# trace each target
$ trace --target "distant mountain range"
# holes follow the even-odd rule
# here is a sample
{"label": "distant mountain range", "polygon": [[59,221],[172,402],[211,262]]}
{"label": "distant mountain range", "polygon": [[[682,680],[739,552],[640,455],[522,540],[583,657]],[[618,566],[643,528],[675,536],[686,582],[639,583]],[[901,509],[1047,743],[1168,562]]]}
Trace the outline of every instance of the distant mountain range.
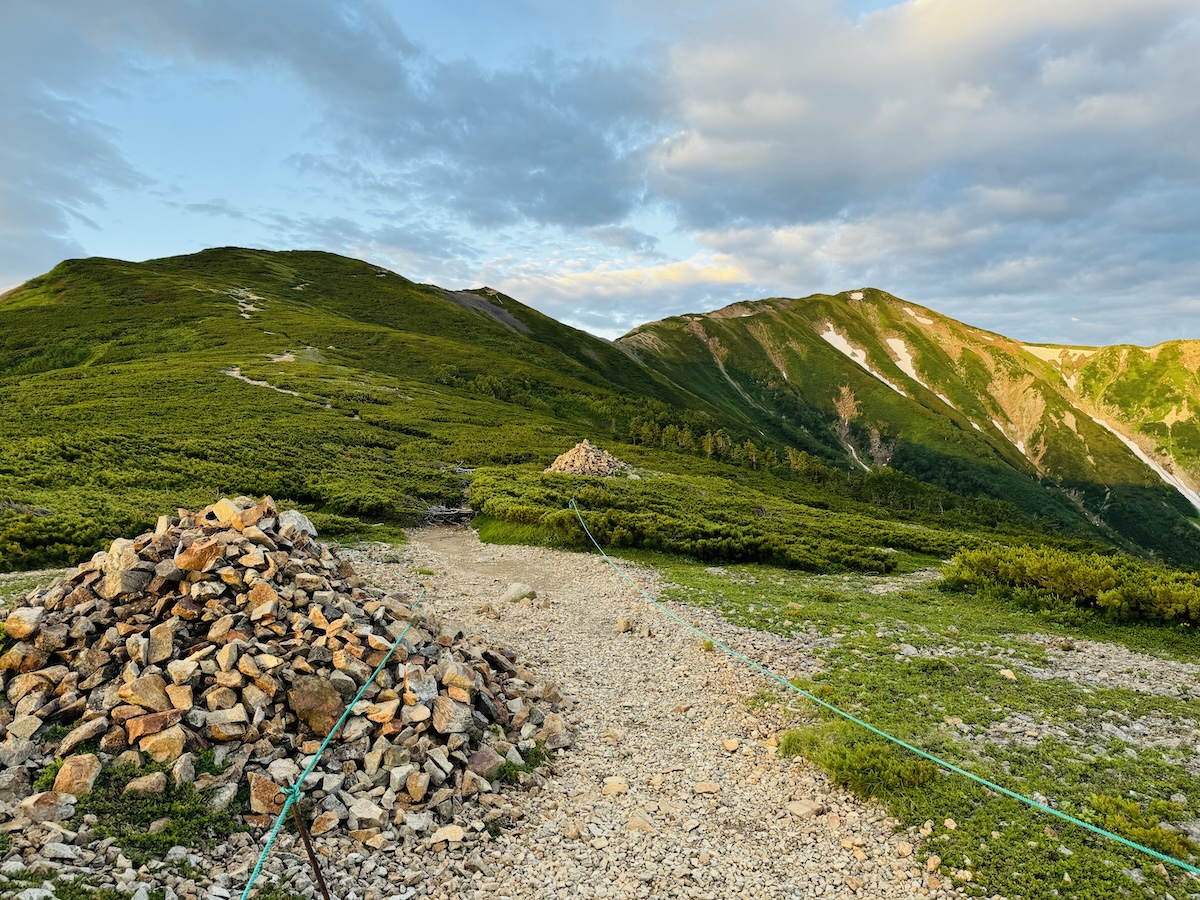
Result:
{"label": "distant mountain range", "polygon": [[[878,290],[865,288],[840,294],[738,303],[707,314],[676,317],[638,327],[617,341],[647,366],[728,412],[843,452],[864,469],[869,463],[873,431],[893,467],[958,492],[979,492],[1011,499],[1030,511],[1041,505],[1029,493],[1031,485],[1065,499],[1096,525],[1106,525],[1147,547],[1168,548],[1174,537],[1191,544],[1200,500],[1200,340],[1179,340],[1147,348],[1125,345],[1101,348],[1027,344],[970,326]],[[844,389],[856,415],[843,425],[835,407]]]}
{"label": "distant mountain range", "polygon": [[[72,260],[0,297],[0,513],[42,507],[95,524],[119,505],[128,524],[157,512],[165,498],[198,503],[217,492],[273,493],[336,517],[406,522],[433,502],[452,502],[461,488],[453,467],[548,462],[578,437],[633,443],[667,466],[673,451],[720,457],[715,440],[784,462],[799,452],[847,474],[885,465],[952,494],[1003,499],[1032,521],[1189,564],[1200,564],[1200,341],[1098,348],[1022,344],[873,289],[795,299],[774,298],[648,323],[612,343],[573,329],[489,288],[458,292],[420,284],[366,263],[320,252],[272,252],[225,248],[138,264],[102,259]],[[91,532],[81,525],[61,545],[87,547]]]}

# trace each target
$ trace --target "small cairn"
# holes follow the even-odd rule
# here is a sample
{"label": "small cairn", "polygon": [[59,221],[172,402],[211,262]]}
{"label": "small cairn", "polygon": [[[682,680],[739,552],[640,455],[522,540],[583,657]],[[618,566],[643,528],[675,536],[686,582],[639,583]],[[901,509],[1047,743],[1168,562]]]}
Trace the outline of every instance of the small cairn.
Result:
{"label": "small cairn", "polygon": [[[115,761],[153,760],[170,766],[170,778],[211,794],[212,806],[227,809],[243,783],[250,788],[248,823],[265,827],[280,808],[281,790],[293,785],[350,702],[407,627],[403,640],[381,673],[371,682],[304,786],[317,814],[311,830],[317,835],[340,827],[369,844],[387,830],[414,835],[450,820],[466,799],[496,807],[502,770],[519,771],[538,742],[551,751],[573,743],[561,711],[570,705],[554,686],[517,665],[514,652],[473,639],[414,605],[415,594],[388,593],[367,585],[333,549],[317,541],[313,523],[296,511],[278,511],[273,500],[223,499],[199,512],[160,517],[155,532],[113,542],[111,548],[33,592],[6,617],[7,650],[0,657],[0,685],[10,705],[0,707],[0,831],[17,832],[35,822],[65,821],[104,767]],[[32,777],[57,758],[65,760],[50,791],[31,793]],[[196,752],[209,748],[226,767],[220,775],[195,773]]]}
{"label": "small cairn", "polygon": [[576,475],[605,476],[627,475],[632,472],[632,467],[584,439],[581,443],[557,457],[544,473],[556,473]]}

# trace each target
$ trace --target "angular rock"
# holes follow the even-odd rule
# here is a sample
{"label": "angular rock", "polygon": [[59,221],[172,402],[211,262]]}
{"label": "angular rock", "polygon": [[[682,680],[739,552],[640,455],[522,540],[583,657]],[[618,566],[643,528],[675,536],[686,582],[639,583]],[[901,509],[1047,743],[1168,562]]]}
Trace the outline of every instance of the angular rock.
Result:
{"label": "angular rock", "polygon": [[123,789],[122,794],[153,795],[165,793],[168,783],[167,773],[163,772],[155,772],[142,776],[136,777],[130,780]]}
{"label": "angular rock", "polygon": [[414,665],[410,665],[406,667],[405,684],[406,694],[411,694],[413,698],[411,703],[429,705],[438,697],[438,683],[424,668]]}
{"label": "angular rock", "polygon": [[470,727],[472,719],[472,712],[469,706],[454,700],[444,695],[439,695],[434,701],[432,711],[432,726],[440,734],[463,733]]}
{"label": "angular rock", "polygon": [[789,802],[786,806],[786,811],[794,817],[803,819],[812,818],[822,814],[826,811],[826,807],[822,804],[813,800],[798,800]]}
{"label": "angular rock", "polygon": [[533,599],[537,596],[536,592],[530,585],[519,582],[515,582],[510,584],[503,594],[499,597],[500,602],[516,602],[523,599]]}
{"label": "angular rock", "polygon": [[336,812],[329,811],[321,813],[315,817],[309,829],[311,836],[319,836],[332,830],[338,826],[340,819]]}
{"label": "angular rock", "polygon": [[124,723],[127,735],[127,739],[130,744],[137,744],[140,739],[147,735],[156,734],[176,724],[182,720],[184,712],[178,709],[171,709],[166,711],[151,714],[131,719]]}
{"label": "angular rock", "polygon": [[161,712],[171,708],[170,699],[165,690],[165,683],[161,676],[154,674],[141,676],[121,687],[118,693],[120,699],[153,711]]}
{"label": "angular rock", "polygon": [[223,558],[224,552],[224,546],[214,541],[206,542],[198,541],[189,547],[180,551],[174,558],[174,565],[184,572],[197,572],[206,570],[213,566],[217,560]]}
{"label": "angular rock", "polygon": [[441,827],[430,839],[430,843],[434,844],[442,842],[455,843],[461,843],[465,837],[465,830],[460,826],[452,824]]}
{"label": "angular rock", "polygon": [[99,738],[107,732],[111,724],[108,717],[99,717],[78,725],[62,739],[56,751],[57,755],[61,757],[68,757],[75,747],[87,741]]}
{"label": "angular rock", "polygon": [[10,723],[7,730],[9,734],[21,739],[30,740],[43,724],[43,720],[35,715],[20,716]]}
{"label": "angular rock", "polygon": [[430,785],[430,777],[427,773],[418,771],[410,774],[406,781],[406,789],[413,802],[418,803],[423,801]]}
{"label": "angular rock", "polygon": [[486,779],[490,780],[498,774],[505,764],[505,759],[490,746],[485,744],[469,757],[467,765],[468,769]]}
{"label": "angular rock", "polygon": [[278,594],[270,584],[264,581],[259,581],[250,590],[248,596],[248,605],[251,610],[263,604],[273,602],[278,603],[280,599]]}
{"label": "angular rock", "polygon": [[173,683],[177,685],[187,684],[199,669],[199,663],[191,660],[173,660],[167,663],[166,669]]}
{"label": "angular rock", "polygon": [[288,704],[303,726],[316,735],[324,736],[334,728],[345,707],[342,696],[330,681],[316,676],[302,676],[295,679],[292,686],[287,692]]}
{"label": "angular rock", "polygon": [[147,663],[154,664],[166,661],[172,657],[174,639],[176,630],[179,624],[179,619],[173,618],[150,629],[147,656]]}
{"label": "angular rock", "polygon": [[618,776],[610,776],[605,778],[603,782],[602,793],[606,796],[614,796],[627,793],[629,789],[625,778]]}
{"label": "angular rock", "polygon": [[349,807],[349,815],[352,821],[357,821],[357,828],[382,828],[387,822],[387,815],[386,811],[366,797],[361,797]]}
{"label": "angular rock", "polygon": [[53,785],[53,791],[72,795],[78,798],[89,794],[103,766],[96,754],[86,754],[67,757],[56,776]]}
{"label": "angular rock", "polygon": [[45,615],[45,609],[41,607],[18,607],[11,612],[5,621],[4,630],[7,637],[20,641],[24,641],[36,634]]}
{"label": "angular rock", "polygon": [[140,750],[156,762],[165,763],[173,761],[181,755],[184,749],[186,741],[186,735],[181,726],[176,724],[156,733],[142,737],[138,745]]}
{"label": "angular rock", "polygon": [[258,814],[275,815],[280,812],[285,799],[278,784],[254,772],[248,775],[250,794],[250,807],[252,812]]}
{"label": "angular rock", "polygon": [[136,570],[108,572],[95,588],[97,595],[106,600],[112,600],[140,593],[149,585],[153,576],[151,572]]}
{"label": "angular rock", "polygon": [[295,510],[286,510],[278,514],[277,520],[280,533],[289,530],[295,533],[305,533],[313,537],[317,536],[318,532],[309,519],[301,513]]}
{"label": "angular rock", "polygon": [[17,803],[14,811],[16,816],[26,818],[34,822],[64,822],[73,815],[77,797],[70,794],[51,790],[34,794]]}

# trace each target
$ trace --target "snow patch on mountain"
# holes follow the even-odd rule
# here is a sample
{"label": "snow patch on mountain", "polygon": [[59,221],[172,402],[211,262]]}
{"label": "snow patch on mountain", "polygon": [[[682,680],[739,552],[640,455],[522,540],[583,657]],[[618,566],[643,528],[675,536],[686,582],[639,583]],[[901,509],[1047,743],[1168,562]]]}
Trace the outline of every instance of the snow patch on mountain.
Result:
{"label": "snow patch on mountain", "polygon": [[927,325],[931,325],[935,324],[933,320],[920,315],[909,307],[906,306],[902,308],[904,312],[921,324]]}
{"label": "snow patch on mountain", "polygon": [[1103,428],[1111,433],[1124,443],[1139,459],[1159,475],[1163,481],[1180,492],[1196,509],[1200,512],[1200,494],[1185,483],[1178,476],[1164,468],[1160,463],[1149,455],[1134,441],[1121,433],[1108,423],[1092,415],[1093,420]]}
{"label": "snow patch on mountain", "polygon": [[923,386],[929,388],[916,372],[912,355],[904,340],[900,338],[887,338],[886,342],[896,356],[896,364],[903,372]]}
{"label": "snow patch on mountain", "polygon": [[908,396],[900,387],[888,380],[878,372],[871,368],[867,361],[867,356],[864,350],[853,347],[847,339],[837,332],[833,324],[829,322],[826,326],[826,331],[818,335],[874,377],[902,396]]}

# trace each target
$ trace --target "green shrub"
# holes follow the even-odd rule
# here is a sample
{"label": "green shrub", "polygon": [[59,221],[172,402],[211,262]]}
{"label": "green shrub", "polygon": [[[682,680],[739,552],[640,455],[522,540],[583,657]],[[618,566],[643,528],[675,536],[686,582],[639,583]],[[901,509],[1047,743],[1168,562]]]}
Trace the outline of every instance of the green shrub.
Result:
{"label": "green shrub", "polygon": [[57,758],[43,768],[33,783],[33,792],[41,792],[51,790],[56,777],[64,764],[64,759]]}
{"label": "green shrub", "polygon": [[1119,621],[1183,622],[1200,625],[1200,575],[1179,571],[1117,555],[1102,556],[1094,553],[1074,553],[1054,547],[1016,547],[961,550],[943,570],[946,588],[970,590],[983,595],[1012,601],[1022,607],[1040,611],[1066,624],[1080,624],[1097,611]]}
{"label": "green shrub", "polygon": [[[177,787],[170,778],[163,794],[141,795],[126,795],[122,792],[130,780],[138,776],[166,770],[161,764],[150,764],[140,769],[125,764],[106,766],[99,775],[91,792],[80,799],[76,807],[76,817],[92,814],[99,819],[94,829],[101,837],[111,837],[137,866],[152,858],[163,858],[170,848],[177,845],[206,848],[235,832],[249,830],[239,819],[241,796],[224,811],[215,811],[210,807],[211,792],[198,793],[187,783]],[[159,820],[166,820],[166,826],[152,835],[148,826]]]}
{"label": "green shrub", "polygon": [[858,728],[840,722],[829,725],[786,731],[779,744],[779,753],[784,756],[801,755],[820,766],[834,783],[851,791],[863,799],[877,798],[886,802],[912,788],[927,784],[937,777],[938,769],[934,764]]}
{"label": "green shrub", "polygon": [[1162,820],[1178,821],[1186,817],[1186,808],[1182,805],[1160,800],[1151,800],[1144,808],[1135,800],[1102,794],[1090,796],[1089,804],[1099,817],[1099,825],[1107,830],[1176,859],[1186,859],[1197,850],[1197,845],[1182,833],[1162,827]]}

